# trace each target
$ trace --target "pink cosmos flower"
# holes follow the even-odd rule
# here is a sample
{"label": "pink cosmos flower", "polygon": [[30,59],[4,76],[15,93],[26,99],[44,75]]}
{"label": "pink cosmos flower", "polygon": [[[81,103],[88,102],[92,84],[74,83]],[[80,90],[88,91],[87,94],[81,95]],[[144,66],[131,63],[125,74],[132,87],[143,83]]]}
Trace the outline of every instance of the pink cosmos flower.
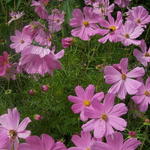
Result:
{"label": "pink cosmos flower", "polygon": [[16,53],[22,52],[24,49],[26,47],[32,43],[31,37],[24,32],[21,32],[17,30],[15,32],[15,36],[11,36],[10,38],[13,43],[10,45],[10,48],[15,49]]}
{"label": "pink cosmos flower", "polygon": [[144,27],[145,27],[147,26],[145,25],[150,23],[150,16],[147,10],[142,6],[136,6],[138,7],[134,7],[131,9],[126,13],[127,15],[127,21],[133,22],[138,25]]}
{"label": "pink cosmos flower", "polygon": [[105,93],[101,92],[94,94],[95,89],[94,85],[90,85],[84,90],[81,86],[77,86],[75,89],[75,92],[77,96],[68,96],[69,101],[73,102],[75,104],[73,104],[71,109],[72,109],[73,112],[78,114],[79,112],[80,114],[80,118],[82,121],[86,121],[88,118],[85,114],[85,110],[86,108],[91,107],[92,100],[93,101],[97,100],[101,101],[103,99],[104,95],[104,94]]}
{"label": "pink cosmos flower", "polygon": [[48,18],[48,14],[47,10],[46,10],[44,5],[41,1],[37,1],[33,0],[32,3],[32,5],[30,5],[35,7],[35,11],[40,18],[45,19],[47,20]]}
{"label": "pink cosmos flower", "polygon": [[35,41],[39,43],[38,44],[42,45],[40,46],[45,46],[50,47],[51,45],[51,38],[52,38],[50,33],[46,32],[41,28],[41,30],[40,28],[34,38]]}
{"label": "pink cosmos flower", "polygon": [[49,31],[52,33],[60,31],[62,29],[62,25],[64,21],[64,17],[65,13],[64,12],[59,10],[60,9],[53,9],[52,12],[52,14],[48,16],[48,26],[49,24],[48,28],[49,26]]}
{"label": "pink cosmos flower", "polygon": [[142,85],[138,90],[135,96],[132,97],[133,101],[139,106],[139,110],[142,112],[144,112],[148,110],[148,106],[150,103],[150,77],[148,77],[146,81],[146,83],[144,86],[144,82]]}
{"label": "pink cosmos flower", "polygon": [[106,32],[107,35],[106,35],[100,39],[98,41],[102,43],[104,43],[108,40],[111,42],[117,42],[118,37],[117,34],[118,36],[118,31],[122,26],[122,20],[123,22],[122,15],[122,14],[119,10],[117,13],[117,17],[116,22],[114,19],[111,15],[110,13],[108,16],[108,21],[104,20],[106,19],[101,19],[99,23],[100,23],[100,25],[105,29],[101,29],[99,32],[100,35],[101,33],[101,31]]}
{"label": "pink cosmos flower", "polygon": [[67,150],[90,150],[91,148],[91,147],[95,141],[92,137],[90,133],[91,132],[86,132],[82,131],[81,133],[81,137],[77,135],[73,135],[71,139],[71,140],[74,144],[76,147],[72,147]]}
{"label": "pink cosmos flower", "polygon": [[98,138],[102,138],[104,136],[111,135],[114,133],[114,129],[121,131],[124,131],[126,127],[127,123],[124,119],[120,118],[122,115],[127,113],[127,108],[124,103],[122,103],[115,105],[114,104],[115,95],[111,94],[107,94],[105,97],[103,104],[96,100],[92,102],[92,107],[94,108],[86,108],[85,111],[85,115],[89,118],[91,118],[91,120],[87,122],[87,123],[82,126],[83,131],[90,131],[94,130],[94,137]]}
{"label": "pink cosmos flower", "polygon": [[3,53],[3,56],[0,56],[0,76],[5,76],[7,71],[11,66],[11,64],[9,64],[9,56],[7,52],[5,50]]}
{"label": "pink cosmos flower", "polygon": [[118,39],[121,39],[118,41],[121,41],[123,45],[124,44],[126,46],[128,46],[132,44],[136,45],[140,45],[141,43],[141,41],[140,40],[136,40],[136,38],[137,38],[143,33],[144,29],[141,27],[136,25],[135,23],[131,22],[126,22],[125,25],[123,25],[121,29],[118,31],[120,34],[118,34]]}
{"label": "pink cosmos flower", "polygon": [[111,4],[110,6],[109,0],[100,0],[94,3],[93,4],[93,8],[94,6],[93,12],[97,14],[101,17],[105,18],[105,16],[107,16],[111,14],[113,12],[114,8],[114,4]]}
{"label": "pink cosmos flower", "polygon": [[20,115],[17,109],[15,108],[13,109],[8,109],[8,114],[3,114],[5,115],[0,116],[0,141],[3,141],[1,142],[0,143],[0,148],[13,149],[13,148],[17,149],[19,141],[19,138],[25,139],[26,138],[30,135],[31,132],[28,130],[26,130],[27,125],[32,121],[28,118],[28,117],[24,119],[21,123],[19,123],[20,119]]}
{"label": "pink cosmos flower", "polygon": [[73,44],[74,39],[71,37],[65,37],[67,38],[63,38],[61,41],[63,48],[67,48]]}
{"label": "pink cosmos flower", "polygon": [[97,14],[93,13],[93,9],[90,7],[84,7],[83,10],[83,14],[82,11],[79,9],[74,9],[73,14],[72,12],[73,17],[70,21],[70,26],[74,27],[75,29],[74,28],[71,32],[72,36],[78,37],[83,40],[90,40],[90,37],[96,34],[97,33],[97,29],[99,29],[99,26],[95,24],[98,23],[99,19],[99,15],[95,15]]}
{"label": "pink cosmos flower", "polygon": [[106,139],[107,143],[101,142],[95,142],[92,147],[91,150],[111,150],[109,149],[114,150],[135,150],[141,143],[140,141],[135,138],[131,138],[127,140],[124,141],[123,136],[121,133],[117,132],[116,131],[113,135],[109,136],[106,137]]}
{"label": "pink cosmos flower", "polygon": [[59,61],[59,59],[63,57],[64,53],[64,50],[62,50],[56,54],[53,53],[55,52],[50,50],[50,49],[37,46],[35,46],[31,45],[31,46],[26,47],[22,53],[21,58],[19,62],[19,68],[23,69],[24,70],[29,74],[38,74],[43,75],[47,73],[52,74],[55,69],[61,69],[61,65]]}
{"label": "pink cosmos flower", "polygon": [[10,13],[11,18],[8,22],[8,25],[12,22],[21,18],[24,14],[24,12],[14,12],[14,11]]}
{"label": "pink cosmos flower", "polygon": [[67,149],[63,143],[61,142],[57,142],[55,143],[54,139],[50,136],[46,134],[42,134],[41,137],[35,136],[31,136],[26,139],[26,143],[20,144],[19,149],[20,150],[67,150]]}
{"label": "pink cosmos flower", "polygon": [[112,66],[106,66],[104,70],[104,74],[105,82],[108,84],[113,84],[111,88],[110,88],[108,92],[110,93],[117,94],[117,96],[121,99],[125,99],[127,93],[131,95],[136,93],[138,89],[142,84],[142,83],[132,78],[136,78],[144,76],[145,72],[143,67],[137,67],[132,70],[128,72],[128,58],[123,58],[122,60],[121,58],[120,64]]}
{"label": "pink cosmos flower", "polygon": [[115,2],[119,7],[124,8],[128,6],[131,0],[115,0]]}
{"label": "pink cosmos flower", "polygon": [[150,63],[150,48],[148,49],[144,40],[142,40],[140,45],[141,51],[137,49],[134,50],[133,54],[137,59],[139,62],[145,66],[149,65],[148,64],[149,61]]}

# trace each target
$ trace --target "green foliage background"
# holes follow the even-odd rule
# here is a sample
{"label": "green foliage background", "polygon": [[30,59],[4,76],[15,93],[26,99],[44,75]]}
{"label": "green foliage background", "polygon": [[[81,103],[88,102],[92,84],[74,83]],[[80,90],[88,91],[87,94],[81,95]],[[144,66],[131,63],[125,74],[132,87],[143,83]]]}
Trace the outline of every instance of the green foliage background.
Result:
{"label": "green foliage background", "polygon": [[[129,68],[133,68],[140,65],[132,54],[135,46],[124,47],[121,43],[111,43],[101,44],[97,42],[99,36],[91,38],[91,41],[82,41],[78,39],[72,47],[65,49],[65,55],[61,61],[63,66],[63,70],[55,71],[53,76],[47,76],[35,79],[32,77],[25,74],[21,75],[18,75],[17,80],[13,81],[8,81],[0,77],[0,114],[5,113],[8,107],[9,108],[17,107],[21,114],[21,118],[28,116],[32,119],[32,123],[27,127],[32,130],[32,135],[39,135],[43,133],[47,133],[52,136],[57,140],[62,140],[69,146],[71,145],[70,138],[75,133],[80,133],[82,123],[79,119],[79,115],[73,114],[70,108],[72,104],[67,99],[68,95],[75,95],[74,90],[75,86],[80,85],[84,87],[88,86],[90,84],[94,84],[97,92],[102,91],[106,93],[110,86],[110,85],[105,84],[103,76],[102,67],[100,70],[96,68],[97,64],[101,66],[115,63],[119,63],[120,59],[124,57],[129,57]],[[42,21],[36,16],[32,7],[30,8],[31,0],[0,0],[0,55],[4,51],[8,51],[11,55],[15,55],[14,51],[9,48],[10,42],[10,35],[13,35],[16,29],[21,30],[23,26],[34,20]],[[143,125],[144,119],[150,117],[150,111],[147,111],[144,115],[132,109],[134,105],[129,96],[125,102],[130,108],[128,114],[124,116],[128,122],[128,126],[124,134],[126,138],[129,130],[137,131],[138,137],[144,144],[138,149],[143,150],[150,150],[148,127]],[[71,27],[68,24],[69,20],[71,17],[71,13],[74,8],[82,8],[84,5],[83,0],[65,0],[62,2],[57,2],[56,0],[52,0],[47,7],[50,13],[51,9],[58,8],[64,10],[66,14],[65,17],[65,22],[62,31],[54,35],[54,42],[56,45],[58,51],[62,49],[61,44],[61,38],[64,37],[70,36]],[[9,26],[6,24],[10,18],[9,17],[10,10],[21,11],[25,11],[25,16],[14,22]],[[131,6],[143,5],[148,11],[150,7],[149,0],[144,1],[136,0],[132,0]],[[150,43],[150,26],[149,25],[142,36],[149,45]],[[39,87],[44,84],[48,84],[50,88],[48,92],[42,92]],[[38,122],[33,119],[33,114],[41,114],[44,118]],[[33,96],[29,95],[27,91],[31,89],[35,89],[37,93]],[[14,61],[17,60],[19,56],[15,56],[11,59]],[[128,9],[121,9],[124,12]],[[148,71],[146,78],[149,74],[149,66]],[[117,6],[115,12],[119,9]],[[119,98],[116,102],[120,102]]]}

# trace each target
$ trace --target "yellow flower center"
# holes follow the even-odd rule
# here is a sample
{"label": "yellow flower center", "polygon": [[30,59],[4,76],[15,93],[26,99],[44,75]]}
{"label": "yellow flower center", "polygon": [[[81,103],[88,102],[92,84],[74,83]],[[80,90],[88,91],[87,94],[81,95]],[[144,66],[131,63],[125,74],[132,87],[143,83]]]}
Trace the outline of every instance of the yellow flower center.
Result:
{"label": "yellow flower center", "polygon": [[144,56],[146,57],[150,57],[150,53],[146,52]]}
{"label": "yellow flower center", "polygon": [[116,26],[111,26],[110,25],[109,30],[113,32],[114,31],[117,29]]}
{"label": "yellow flower center", "polygon": [[9,132],[9,136],[13,139],[15,139],[17,136],[17,132],[14,130],[10,130]]}
{"label": "yellow flower center", "polygon": [[87,150],[92,150],[89,148],[89,147],[85,149]]}
{"label": "yellow flower center", "polygon": [[150,92],[149,91],[145,91],[144,94],[144,95],[149,96],[150,96]]}
{"label": "yellow flower center", "polygon": [[86,27],[89,26],[89,22],[87,21],[83,21],[83,25]]}
{"label": "yellow flower center", "polygon": [[84,100],[83,103],[83,105],[89,107],[91,104],[92,103],[88,100]]}
{"label": "yellow flower center", "polygon": [[125,36],[124,34],[125,38],[130,38],[129,34],[125,34]]}
{"label": "yellow flower center", "polygon": [[108,117],[105,113],[103,114],[102,114],[100,118],[103,120],[107,121]]}
{"label": "yellow flower center", "polygon": [[125,80],[127,78],[126,74],[122,74],[122,80]]}

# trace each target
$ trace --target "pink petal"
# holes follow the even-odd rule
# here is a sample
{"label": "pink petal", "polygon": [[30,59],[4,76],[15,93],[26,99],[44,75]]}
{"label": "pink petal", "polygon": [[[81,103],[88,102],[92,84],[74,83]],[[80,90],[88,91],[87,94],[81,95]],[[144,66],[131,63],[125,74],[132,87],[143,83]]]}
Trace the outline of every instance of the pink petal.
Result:
{"label": "pink petal", "polygon": [[85,99],[89,100],[92,99],[92,98],[94,94],[95,89],[94,85],[89,85],[85,90]]}
{"label": "pink petal", "polygon": [[31,131],[27,130],[22,131],[24,132],[20,132],[17,134],[19,138],[21,138],[25,139],[31,135]]}
{"label": "pink petal", "polygon": [[84,99],[85,92],[83,88],[81,86],[77,86],[75,89],[76,95],[79,97]]}
{"label": "pink petal", "polygon": [[142,67],[136,67],[136,68],[127,73],[127,77],[131,78],[135,78],[139,77],[144,76],[145,72],[144,68]]}
{"label": "pink petal", "polygon": [[142,84],[142,83],[136,80],[127,78],[125,82],[125,86],[128,93],[131,94],[131,95],[136,93],[138,88],[143,85]]}
{"label": "pink petal", "polygon": [[114,116],[110,115],[109,118],[109,122],[112,127],[120,131],[124,131],[126,126],[127,126],[127,122],[123,119],[116,116]]}
{"label": "pink petal", "polygon": [[87,122],[87,123],[82,125],[82,126],[83,131],[87,131],[85,132],[90,131],[94,129],[94,125],[96,121],[97,120],[93,119]]}

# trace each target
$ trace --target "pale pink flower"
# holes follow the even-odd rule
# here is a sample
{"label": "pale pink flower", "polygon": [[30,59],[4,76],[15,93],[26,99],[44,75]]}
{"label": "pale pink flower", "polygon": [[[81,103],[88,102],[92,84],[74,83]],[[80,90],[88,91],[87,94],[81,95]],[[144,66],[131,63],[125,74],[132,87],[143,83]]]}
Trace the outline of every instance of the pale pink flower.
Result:
{"label": "pale pink flower", "polygon": [[19,149],[20,150],[67,150],[67,149],[63,143],[61,142],[57,142],[55,143],[54,139],[50,136],[46,134],[42,134],[41,137],[35,136],[31,136],[26,139],[26,143],[20,144]]}
{"label": "pale pink flower", "polygon": [[96,2],[93,4],[94,10],[93,8],[93,12],[97,14],[101,17],[105,18],[105,16],[107,16],[111,14],[113,12],[114,8],[114,4],[111,4],[110,6],[109,0],[100,0]]}
{"label": "pale pink flower", "polygon": [[11,66],[11,64],[9,62],[9,56],[7,52],[5,50],[3,53],[3,56],[0,56],[0,76],[5,76],[7,72],[7,71]]}
{"label": "pale pink flower", "polygon": [[90,107],[91,107],[92,100],[93,101],[97,100],[101,101],[103,99],[104,95],[104,94],[105,93],[101,92],[94,94],[95,89],[94,85],[90,85],[84,90],[81,86],[77,86],[75,89],[75,92],[77,96],[68,96],[69,101],[73,102],[75,104],[73,104],[71,109],[72,109],[73,112],[78,114],[79,112],[80,114],[80,118],[82,121],[86,121],[88,118],[85,114],[85,108]]}
{"label": "pale pink flower", "polygon": [[143,67],[137,67],[132,70],[128,72],[128,58],[123,58],[122,60],[121,58],[120,64],[112,66],[106,66],[104,70],[104,74],[105,82],[108,84],[113,84],[111,88],[110,88],[108,92],[110,93],[117,94],[117,96],[121,99],[125,99],[127,93],[131,95],[135,94],[140,86],[142,85],[142,83],[132,78],[136,78],[144,76],[145,72]]}
{"label": "pale pink flower", "polygon": [[26,47],[32,43],[32,41],[31,37],[24,32],[21,32],[17,30],[15,32],[15,36],[11,36],[10,38],[13,43],[10,45],[10,48],[15,49],[16,53],[22,52],[24,49]]}
{"label": "pale pink flower", "polygon": [[63,50],[59,52],[56,54],[53,53],[55,52],[50,50],[50,49],[37,46],[35,46],[31,45],[31,46],[26,47],[24,51],[22,53],[19,63],[19,68],[23,69],[24,70],[29,74],[36,74],[45,75],[47,73],[52,74],[55,69],[61,69],[61,62],[60,64],[59,60],[62,56],[63,58],[64,52]]}
{"label": "pale pink flower", "polygon": [[43,85],[42,84],[41,89],[43,92],[47,92],[49,89],[49,85]]}
{"label": "pale pink flower", "polygon": [[30,5],[35,7],[35,11],[40,18],[45,19],[47,20],[48,18],[48,13],[44,5],[41,1],[37,1],[33,0],[32,3],[32,5]]}
{"label": "pale pink flower", "polygon": [[93,131],[94,129],[94,137],[99,138],[101,138],[108,135],[112,135],[114,133],[114,129],[121,131],[124,131],[127,125],[127,122],[119,116],[121,116],[127,113],[127,108],[124,103],[120,103],[116,105],[114,105],[114,103],[115,95],[111,94],[107,94],[105,97],[103,104],[96,100],[92,102],[92,107],[94,108],[86,108],[85,110],[85,114],[88,118],[92,118],[87,123],[82,126],[83,131]]}
{"label": "pale pink flower", "polygon": [[136,57],[139,62],[145,66],[147,66],[150,61],[150,48],[148,49],[144,40],[142,40],[140,45],[139,45],[141,49],[141,51],[138,49],[134,49],[133,55]]}
{"label": "pale pink flower", "polygon": [[24,12],[14,12],[14,11],[10,13],[11,18],[8,22],[8,25],[12,22],[21,18],[24,14]]}
{"label": "pale pink flower", "polygon": [[135,138],[130,138],[126,140],[123,139],[123,135],[121,133],[117,132],[116,132],[112,135],[110,135],[106,137],[106,143],[102,142],[95,142],[92,146],[91,150],[135,150],[141,143],[140,141]]}
{"label": "pale pink flower", "polygon": [[44,117],[38,114],[35,114],[34,117],[35,120],[42,120],[43,118]]}
{"label": "pale pink flower", "polygon": [[74,27],[75,29],[74,28],[71,32],[72,36],[78,37],[83,40],[90,40],[90,37],[96,34],[97,33],[97,29],[99,29],[99,26],[95,23],[98,23],[99,19],[99,15],[95,15],[97,14],[93,13],[93,9],[90,7],[84,7],[83,10],[83,14],[82,11],[79,9],[74,9],[73,14],[72,12],[73,17],[70,21],[70,26]]}
{"label": "pale pink flower", "polygon": [[136,7],[132,7],[132,9],[128,9],[130,10],[126,13],[127,15],[127,21],[133,22],[138,25],[144,27],[145,27],[147,26],[145,25],[150,23],[150,16],[147,10],[142,6],[138,6]]}
{"label": "pale pink flower", "polygon": [[52,14],[48,16],[48,27],[50,32],[52,33],[60,31],[62,29],[62,25],[64,21],[64,17],[65,13],[62,11],[58,9],[53,9],[52,12]]}
{"label": "pale pink flower", "polygon": [[19,142],[19,138],[26,139],[29,135],[30,137],[31,132],[28,130],[26,130],[27,125],[32,121],[28,118],[28,117],[24,119],[21,123],[19,123],[20,121],[20,115],[17,109],[15,108],[13,109],[8,109],[8,114],[3,114],[5,115],[0,116],[0,141],[2,140],[3,142],[1,143],[3,143],[0,148],[17,149]]}
{"label": "pale pink flower", "polygon": [[136,25],[135,23],[131,22],[126,22],[125,25],[123,25],[121,29],[118,31],[120,34],[118,34],[118,38],[120,42],[121,40],[122,44],[125,44],[123,45],[128,46],[132,44],[136,45],[140,45],[141,43],[141,41],[140,40],[136,40],[144,31],[145,30],[141,27]]}
{"label": "pale pink flower", "polygon": [[142,85],[138,90],[135,96],[132,97],[133,101],[138,105],[140,111],[143,112],[147,111],[148,110],[148,106],[150,103],[150,77],[148,77],[144,86],[144,82]]}
{"label": "pale pink flower", "polygon": [[67,38],[63,38],[61,41],[63,48],[67,48],[73,44],[74,39],[71,37],[65,37]]}
{"label": "pale pink flower", "polygon": [[124,8],[128,6],[131,0],[115,0],[115,2],[119,7]]}
{"label": "pale pink flower", "polygon": [[71,139],[71,140],[74,144],[76,147],[72,147],[67,150],[90,150],[91,148],[91,147],[95,141],[94,138],[93,139],[90,133],[91,132],[87,132],[81,131],[81,136],[77,135],[73,135]]}
{"label": "pale pink flower", "polygon": [[109,40],[111,42],[117,42],[118,40],[118,35],[117,37],[118,33],[118,29],[119,31],[122,26],[123,19],[122,18],[122,14],[119,10],[117,13],[117,17],[116,22],[114,19],[111,15],[110,13],[108,16],[108,21],[104,20],[106,19],[101,19],[99,23],[104,29],[100,29],[99,33],[97,33],[101,35],[101,31],[102,33],[105,32],[106,32],[106,35],[100,39],[98,41],[102,43],[108,42],[106,41]]}

